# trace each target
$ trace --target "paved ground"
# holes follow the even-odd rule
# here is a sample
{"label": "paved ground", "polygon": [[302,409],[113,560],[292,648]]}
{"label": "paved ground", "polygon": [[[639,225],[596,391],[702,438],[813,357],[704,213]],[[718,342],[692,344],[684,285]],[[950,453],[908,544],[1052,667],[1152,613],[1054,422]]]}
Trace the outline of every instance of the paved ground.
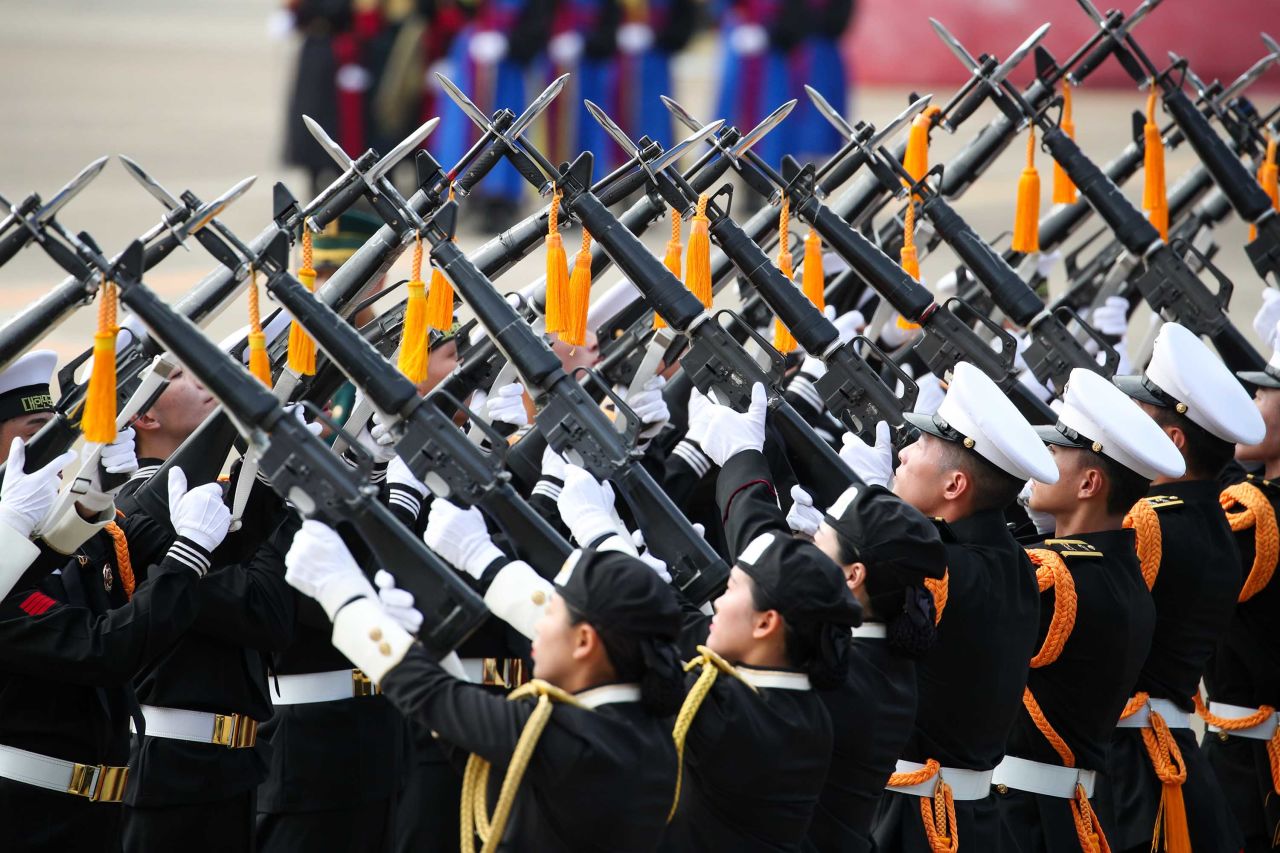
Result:
{"label": "paved ground", "polygon": [[[248,174],[258,175],[257,185],[223,220],[239,232],[254,235],[268,218],[271,183],[281,179],[301,191],[301,177],[280,165],[284,95],[290,81],[294,43],[270,40],[265,26],[272,4],[263,0],[227,0],[198,6],[155,0],[48,0],[40,4],[7,2],[0,34],[0,101],[6,112],[0,127],[0,193],[14,201],[34,190],[49,194],[87,162],[104,154],[128,153],[173,191],[188,187],[208,199]],[[62,215],[66,225],[90,231],[111,252],[158,220],[159,208],[115,162]],[[1084,92],[1076,95],[1078,141],[1101,162],[1110,158],[1126,144],[1130,111],[1144,104],[1138,92]],[[1017,177],[1022,167],[1023,146],[1016,143],[957,207],[984,235],[993,236],[1011,227]],[[0,318],[7,319],[63,278],[38,250],[29,249],[0,270]],[[1220,230],[1221,264],[1236,283],[1235,315],[1246,332],[1262,285],[1243,255],[1244,226],[1232,220]],[[692,107],[705,109],[713,89],[714,44],[707,40],[678,64],[678,92]],[[179,252],[148,278],[168,298],[181,294],[214,264],[194,243],[191,253]],[[905,89],[859,90],[852,114],[876,122],[886,120],[907,102]],[[67,355],[82,350],[90,340],[93,317],[84,311],[48,337],[47,344]],[[935,157],[945,159],[992,116],[988,107],[954,137],[935,140]],[[541,272],[540,255],[509,273],[502,286],[517,287]],[[1189,152],[1181,151],[1168,158],[1170,185],[1193,164]],[[925,263],[925,277],[935,277],[954,265],[950,253],[940,252]],[[242,309],[235,307],[212,327],[215,336],[244,322]],[[1041,154],[1039,166],[1047,205],[1052,164]],[[476,245],[485,235],[463,234],[463,245]]]}

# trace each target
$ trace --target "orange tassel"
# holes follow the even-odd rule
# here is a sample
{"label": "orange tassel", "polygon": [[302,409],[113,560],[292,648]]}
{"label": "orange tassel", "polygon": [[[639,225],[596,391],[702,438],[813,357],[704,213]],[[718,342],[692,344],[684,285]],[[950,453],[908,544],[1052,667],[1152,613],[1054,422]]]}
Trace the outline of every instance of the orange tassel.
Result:
{"label": "orange tassel", "polygon": [[[789,222],[789,202],[785,197],[782,203],[779,226],[779,252],[777,264],[786,279],[790,281],[793,276],[793,261],[790,249]],[[784,355],[796,349],[797,343],[790,331],[779,318],[775,318],[773,344],[774,348]]]}
{"label": "orange tassel", "polygon": [[[291,323],[288,345],[287,362],[290,369],[300,375],[315,375],[316,347],[314,341],[296,320]],[[315,291],[316,272],[313,267],[313,248],[311,230],[304,225],[302,229],[301,241],[302,261],[296,277],[310,293]]]}
{"label": "orange tassel", "polygon": [[913,182],[917,182],[929,171],[928,153],[929,133],[934,121],[934,117],[942,111],[939,106],[930,106],[914,119],[911,126],[903,162],[904,169],[911,175]]}
{"label": "orange tassel", "polygon": [[807,298],[821,311],[825,311],[825,281],[822,257],[822,242],[820,237],[812,228],[807,234],[804,241],[804,253],[802,269],[802,289]]}
{"label": "orange tassel", "polygon": [[[683,249],[681,238],[681,213],[673,208],[670,213],[671,225],[671,236],[666,248],[664,259],[664,265],[678,280],[683,275],[681,270]],[[655,312],[654,319],[654,329],[666,328],[667,324],[661,316]]]}
{"label": "orange tassel", "polygon": [[248,290],[249,333],[248,337],[249,347],[249,372],[268,387],[272,387],[271,366],[266,350],[265,336],[261,327],[257,273],[256,269],[251,271],[250,282]]}
{"label": "orange tassel", "polygon": [[106,444],[116,438],[117,397],[116,376],[117,295],[115,285],[104,278],[100,290],[97,329],[94,338],[92,370],[89,379],[81,425],[86,442]]}
{"label": "orange tassel", "polygon": [[[454,292],[451,283],[440,269],[434,268],[432,274],[426,308],[426,327],[448,332],[453,326],[454,320]],[[453,188],[451,186],[449,196],[450,202],[455,198]]]}
{"label": "orange tassel", "polygon": [[1029,134],[1027,148],[1027,162],[1018,182],[1015,216],[1011,246],[1012,251],[1020,253],[1033,253],[1039,251],[1038,232],[1040,197],[1040,180],[1034,163],[1035,153],[1035,132],[1033,126]]}
{"label": "orange tassel", "polygon": [[584,226],[581,248],[576,256],[569,283],[569,293],[568,312],[565,318],[565,328],[560,333],[561,340],[572,346],[583,346],[586,342],[586,330],[592,280],[591,267],[591,235]]}
{"label": "orange tassel", "polygon": [[398,369],[413,383],[420,383],[425,379],[427,371],[428,341],[427,325],[428,315],[428,301],[422,279],[423,247],[420,234],[415,242],[404,320],[400,350],[397,362]]}
{"label": "orange tassel", "polygon": [[686,258],[686,286],[699,300],[704,307],[710,309],[713,302],[710,259],[711,247],[709,232],[709,219],[706,214],[708,196],[701,195],[691,225]]}
{"label": "orange tassel", "polygon": [[1156,108],[1157,98],[1155,81],[1152,81],[1147,103],[1147,120],[1144,126],[1144,174],[1143,209],[1148,213],[1149,219],[1159,232],[1162,239],[1168,240],[1168,210],[1163,143],[1159,127],[1156,123]]}
{"label": "orange tassel", "polygon": [[[1268,132],[1266,152],[1257,174],[1259,183],[1271,200],[1274,209],[1280,210],[1280,169],[1277,165],[1277,140]],[[1257,226],[1250,224],[1249,242],[1257,238]]]}
{"label": "orange tassel", "polygon": [[567,257],[558,227],[558,216],[561,194],[557,189],[550,206],[547,237],[545,314],[546,331],[550,333],[564,332],[568,310],[569,286],[569,275]]}
{"label": "orange tassel", "polygon": [[[1077,189],[1069,176],[1055,160],[1053,170],[1053,185],[1052,204],[1071,204],[1077,202]],[[1075,128],[1072,117],[1072,98],[1070,85],[1064,79],[1063,88],[1063,108],[1060,129],[1071,139],[1075,139]]]}
{"label": "orange tassel", "polygon": [[914,201],[910,201],[906,209],[904,220],[904,234],[903,245],[900,251],[900,260],[902,268],[916,281],[920,281],[920,271],[917,252],[914,240],[915,222]]}

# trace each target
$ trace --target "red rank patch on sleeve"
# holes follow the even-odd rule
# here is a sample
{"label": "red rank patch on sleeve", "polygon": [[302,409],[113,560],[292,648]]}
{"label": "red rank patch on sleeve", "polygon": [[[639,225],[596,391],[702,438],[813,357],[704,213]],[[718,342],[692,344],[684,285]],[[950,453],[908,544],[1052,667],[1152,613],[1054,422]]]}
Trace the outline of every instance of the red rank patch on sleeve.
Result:
{"label": "red rank patch on sleeve", "polygon": [[32,616],[42,615],[57,604],[54,599],[43,593],[37,591],[28,596],[19,606],[24,611]]}

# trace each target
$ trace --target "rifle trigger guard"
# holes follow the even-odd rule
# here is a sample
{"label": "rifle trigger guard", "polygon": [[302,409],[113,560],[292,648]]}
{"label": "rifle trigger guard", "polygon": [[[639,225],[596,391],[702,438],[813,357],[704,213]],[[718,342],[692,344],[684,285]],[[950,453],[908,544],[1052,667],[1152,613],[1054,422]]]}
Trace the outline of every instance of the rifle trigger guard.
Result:
{"label": "rifle trigger guard", "polygon": [[1052,313],[1062,321],[1065,326],[1069,326],[1073,322],[1098,345],[1099,351],[1105,357],[1101,366],[1105,376],[1113,376],[1119,366],[1120,356],[1118,352],[1100,332],[1082,318],[1078,312],[1070,305],[1062,304],[1054,308]]}
{"label": "rifle trigger guard", "polygon": [[1218,284],[1218,289],[1214,296],[1216,302],[1224,312],[1228,309],[1234,289],[1234,284],[1224,273],[1211,262],[1210,258],[1199,250],[1189,241],[1182,238],[1175,238],[1170,241],[1171,248],[1177,255],[1184,257],[1189,254],[1195,257],[1202,265],[1216,280]]}
{"label": "rifle trigger guard", "polygon": [[594,369],[579,366],[573,373],[574,380],[589,390],[593,386],[603,394],[613,406],[615,415],[613,419],[614,426],[628,450],[634,450],[640,429],[640,420],[634,411],[608,384]]}
{"label": "rifle trigger guard", "polygon": [[954,315],[963,320],[966,315],[970,318],[970,322],[977,321],[986,327],[1000,344],[1000,348],[996,353],[1008,371],[1012,371],[1017,347],[1014,337],[988,316],[972,307],[969,303],[958,297],[952,297],[944,304]]}
{"label": "rifle trigger guard", "polygon": [[786,365],[785,357],[772,347],[771,343],[766,339],[743,318],[731,309],[722,309],[713,315],[713,320],[719,323],[721,317],[727,315],[730,321],[730,326],[735,325],[747,335],[759,346],[770,362],[770,368],[766,371],[769,379],[769,390],[775,390],[779,388],[785,371]]}
{"label": "rifle trigger guard", "polygon": [[[454,413],[463,413],[474,429],[479,429],[489,441],[489,452],[487,456],[490,468],[496,477],[501,477],[505,472],[507,455],[509,447],[507,440],[490,424],[468,407],[458,398],[443,388],[438,388],[423,398],[423,403],[437,408],[447,417],[451,419]],[[448,407],[440,404],[447,403]]]}

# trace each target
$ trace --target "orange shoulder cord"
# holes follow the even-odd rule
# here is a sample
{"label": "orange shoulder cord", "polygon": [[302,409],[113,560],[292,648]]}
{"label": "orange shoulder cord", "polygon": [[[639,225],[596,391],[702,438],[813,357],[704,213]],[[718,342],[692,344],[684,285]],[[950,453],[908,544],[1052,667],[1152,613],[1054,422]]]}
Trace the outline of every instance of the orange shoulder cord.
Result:
{"label": "orange shoulder cord", "polygon": [[1137,502],[1126,515],[1123,521],[1123,528],[1134,529],[1136,536],[1136,549],[1142,575],[1149,589],[1153,588],[1159,569],[1162,556],[1162,535],[1156,510],[1144,499]]}
{"label": "orange shoulder cord", "polygon": [[[126,535],[117,522],[113,521],[106,524],[104,528],[113,540],[117,569],[121,579],[127,600],[132,598],[136,587],[136,579],[132,568],[130,554]],[[117,515],[122,519],[125,515],[117,510]]]}
{"label": "orange shoulder cord", "polygon": [[941,579],[926,578],[923,583],[933,597],[935,609],[935,625],[940,623],[947,603],[949,592],[949,570],[947,570]]}
{"label": "orange shoulder cord", "polygon": [[[1220,495],[1220,504],[1227,513],[1227,518],[1234,533],[1254,527],[1255,549],[1254,560],[1238,598],[1241,603],[1249,600],[1268,584],[1275,572],[1280,554],[1280,537],[1274,508],[1266,497],[1258,488],[1246,482],[1227,487]],[[1243,507],[1243,512],[1230,512],[1237,507]]]}
{"label": "orange shoulder cord", "polygon": [[[1055,591],[1054,610],[1045,640],[1041,648],[1031,660],[1030,667],[1037,668],[1046,666],[1057,660],[1073,629],[1078,601],[1073,579],[1061,555],[1051,549],[1030,549],[1026,552],[1035,566],[1039,588],[1042,593],[1051,588]],[[1071,810],[1081,848],[1086,853],[1109,853],[1110,847],[1082,786],[1077,784],[1074,797],[1071,801]],[[1029,688],[1024,688],[1023,703],[1033,723],[1057,753],[1065,766],[1071,768],[1076,766],[1074,754],[1067,743],[1054,729]]]}
{"label": "orange shoulder cord", "polygon": [[[793,274],[793,258],[790,249],[789,221],[790,217],[789,200],[784,197],[781,207],[779,222],[779,250],[777,265],[787,280],[791,281]],[[790,331],[785,325],[780,318],[775,318],[773,345],[778,352],[785,355],[795,350],[797,343]]]}

